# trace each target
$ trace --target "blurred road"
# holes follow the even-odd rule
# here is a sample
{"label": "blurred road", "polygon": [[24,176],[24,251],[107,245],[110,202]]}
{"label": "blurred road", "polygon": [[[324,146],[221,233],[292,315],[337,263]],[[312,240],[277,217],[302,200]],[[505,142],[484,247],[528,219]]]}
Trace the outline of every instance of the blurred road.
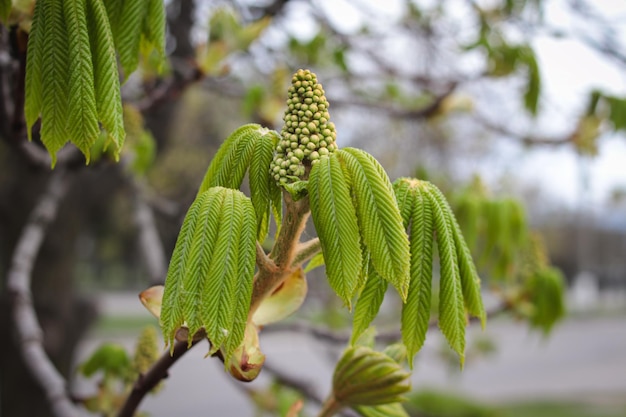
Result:
{"label": "blurred road", "polygon": [[[453,372],[439,359],[439,352],[444,342],[438,332],[431,332],[424,348],[418,355],[413,380],[414,388],[433,388],[451,390],[491,402],[545,398],[583,398],[588,401],[626,396],[626,316],[619,316],[588,318],[570,318],[556,328],[549,338],[545,339],[537,332],[529,332],[526,326],[506,320],[492,320],[484,333],[478,327],[470,330],[468,346],[477,338],[489,337],[497,344],[497,352],[489,357],[469,360],[463,373]],[[220,361],[203,358],[208,349],[204,344],[193,349],[174,366],[163,390],[156,396],[146,398],[142,408],[155,417],[180,415],[203,416],[252,416],[253,412],[241,388],[225,374]],[[279,366],[291,375],[310,379],[322,396],[327,393],[332,374],[332,358],[337,354],[336,349],[330,349],[308,336],[282,333],[262,334],[261,343],[269,363]],[[96,336],[84,342],[79,351],[83,358],[103,341]],[[93,389],[92,383],[78,380],[75,387],[80,392],[87,393]],[[263,373],[258,381],[244,386],[252,389],[262,387],[269,380]],[[130,348],[134,342],[129,336],[116,339]]]}

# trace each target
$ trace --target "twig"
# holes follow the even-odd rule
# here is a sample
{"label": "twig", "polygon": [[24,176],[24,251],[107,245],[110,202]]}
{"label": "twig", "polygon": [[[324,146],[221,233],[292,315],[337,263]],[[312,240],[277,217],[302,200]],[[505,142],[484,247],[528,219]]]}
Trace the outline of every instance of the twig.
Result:
{"label": "twig", "polygon": [[[264,327],[263,333],[274,332],[293,332],[312,335],[316,340],[322,340],[329,343],[336,344],[347,344],[350,340],[352,334],[348,331],[335,331],[324,327],[312,325],[307,322],[299,321],[293,322],[285,322]],[[393,343],[402,339],[402,333],[398,330],[391,330],[377,333],[376,338],[376,342],[387,343]],[[492,318],[501,314],[509,310],[511,307],[508,303],[504,303],[487,312],[487,318]],[[429,324],[429,328],[433,329],[438,326],[437,320],[431,320]],[[480,319],[471,317],[468,323],[473,324],[479,323]]]}
{"label": "twig", "polygon": [[292,262],[292,267],[296,267],[309,260],[318,253],[320,252],[321,248],[321,244],[318,238],[314,238],[306,242],[301,243],[297,246],[295,250],[295,254],[294,258]]}
{"label": "twig", "polygon": [[187,342],[176,342],[171,355],[169,350],[163,354],[159,360],[145,373],[140,375],[134,384],[131,392],[118,414],[118,417],[133,417],[138,406],[147,393],[157,385],[162,380],[168,376],[169,368],[190,349],[198,343],[194,342],[190,348]]}
{"label": "twig", "polygon": [[78,410],[72,402],[66,390],[66,381],[54,366],[42,346],[43,332],[37,318],[32,299],[31,286],[31,275],[38,252],[45,237],[47,226],[55,219],[59,204],[68,189],[68,179],[64,171],[59,169],[52,174],[46,190],[31,213],[28,221],[22,232],[13,254],[11,266],[8,275],[7,289],[12,299],[14,320],[22,354],[26,365],[45,394],[49,402],[53,414],[58,417],[68,417],[78,415]]}
{"label": "twig", "polygon": [[[272,374],[277,382],[293,389],[301,393],[305,398],[322,407],[325,403],[324,398],[311,386],[310,382],[288,375],[276,367],[267,362],[264,363],[263,371]],[[339,414],[344,416],[351,417],[355,415],[348,410],[345,410]]]}

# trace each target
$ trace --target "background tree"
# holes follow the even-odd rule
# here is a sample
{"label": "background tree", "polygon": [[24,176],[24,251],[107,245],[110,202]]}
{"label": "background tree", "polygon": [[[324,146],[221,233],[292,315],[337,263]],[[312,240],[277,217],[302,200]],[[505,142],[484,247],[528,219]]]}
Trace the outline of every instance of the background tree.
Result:
{"label": "background tree", "polygon": [[[400,1],[398,12],[386,14],[370,3],[325,6],[312,1],[277,1],[264,6],[239,2],[226,9],[208,2],[174,1],[169,5],[167,49],[156,42],[154,51],[144,46],[160,36],[153,21],[144,26],[149,11],[106,15],[120,64],[124,109],[102,110],[105,105],[117,106],[103,85],[93,85],[93,102],[78,92],[89,80],[84,53],[102,50],[98,7],[119,4],[113,1],[54,2],[2,1],[2,53],[0,95],[2,217],[0,266],[6,272],[15,264],[16,244],[28,226],[38,221],[28,213],[48,196],[59,200],[58,218],[51,223],[33,270],[33,298],[43,330],[46,351],[63,375],[69,372],[74,346],[95,315],[90,303],[79,299],[74,289],[77,263],[110,275],[110,260],[129,266],[138,253],[148,260],[142,272],[152,284],[165,279],[163,250],[155,239],[153,216],[156,209],[166,254],[172,249],[185,208],[190,205],[210,158],[220,141],[242,121],[233,115],[240,113],[267,126],[279,128],[285,92],[292,73],[299,67],[313,67],[324,82],[344,146],[353,142],[373,153],[394,176],[411,175],[418,165],[430,172],[441,166],[452,168],[455,155],[481,152],[485,147],[463,139],[488,133],[536,146],[571,146],[582,155],[594,155],[605,133],[624,130],[624,99],[603,91],[593,91],[561,136],[552,138],[541,135],[541,71],[533,50],[532,37],[539,33],[575,37],[622,67],[624,61],[614,27],[583,2],[573,2],[563,6],[576,18],[600,28],[597,38],[553,26],[543,14],[550,2],[497,2],[486,7],[474,2],[446,3],[432,6]],[[472,198],[450,199],[470,220],[460,221],[466,235],[479,234],[473,250],[483,276],[527,285],[528,265],[547,265],[542,254],[527,260],[537,247],[517,232],[525,229],[518,207],[490,198],[481,187],[467,188]],[[2,412],[11,415],[49,415],[40,390],[18,355],[9,310],[17,295],[8,286],[10,277],[3,273],[3,297],[1,370]],[[56,36],[41,38],[41,82],[74,65],[79,82],[74,89],[59,84],[57,95],[40,97],[40,104],[28,105],[27,56],[34,40],[30,30],[36,2],[48,17],[68,13]],[[84,26],[71,24],[70,8],[85,4],[88,38]],[[63,110],[74,127],[68,131],[45,118]],[[120,153],[120,121],[123,116],[127,139],[120,164],[113,163],[111,153]],[[467,169],[442,184],[445,192],[458,190]],[[73,250],[97,235],[99,250],[88,253]],[[499,250],[500,265],[482,265],[480,259]],[[83,156],[72,146],[61,147],[68,138],[92,160],[85,169]],[[109,66],[108,78],[94,71],[92,77],[116,85]],[[55,172],[50,172],[51,159],[41,145],[57,155]],[[99,115],[93,123],[80,123],[90,112]],[[489,113],[497,100],[507,112]],[[136,220],[115,214],[130,210],[136,212]],[[508,87],[504,98],[494,94],[503,83]],[[194,29],[204,34],[199,42],[191,42]],[[136,7],[139,2],[124,1],[121,9]],[[99,151],[97,141],[110,142],[106,151]],[[99,122],[110,136],[99,139]],[[114,249],[104,256],[105,241]],[[155,196],[164,196],[179,202],[174,204]],[[101,55],[91,55],[92,66]],[[124,19],[140,19],[131,25]],[[533,315],[522,307],[521,314]],[[73,99],[77,93],[84,102]],[[26,141],[32,131],[33,142]]]}

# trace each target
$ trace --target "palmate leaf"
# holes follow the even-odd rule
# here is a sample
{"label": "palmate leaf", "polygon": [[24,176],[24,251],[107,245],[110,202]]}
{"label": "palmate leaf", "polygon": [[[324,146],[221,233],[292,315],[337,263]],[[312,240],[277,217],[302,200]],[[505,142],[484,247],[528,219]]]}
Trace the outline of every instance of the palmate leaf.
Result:
{"label": "palmate leaf", "polygon": [[63,0],[64,17],[67,27],[69,58],[69,70],[68,123],[67,127],[69,138],[84,154],[88,164],[90,157],[90,149],[95,142],[100,132],[94,85],[94,75],[85,7],[85,0]]}
{"label": "palmate leaf", "polygon": [[417,185],[412,191],[410,231],[411,279],[407,300],[402,309],[402,337],[407,350],[407,354],[410,359],[409,363],[412,367],[414,355],[420,350],[424,343],[429,325],[431,300],[432,265],[433,259],[432,247],[433,243],[433,209],[430,201],[423,187]]}
{"label": "palmate leaf", "polygon": [[[63,2],[56,0],[39,0],[38,3],[42,3],[41,17],[44,23],[42,27],[36,30],[45,29],[45,32],[38,32],[43,38],[42,87],[42,96],[41,115],[42,119],[41,134],[41,140],[52,157],[52,167],[56,162],[56,152],[63,147],[68,140],[67,122],[68,118],[68,84],[69,80],[68,67],[69,63],[67,31],[63,13]],[[33,26],[37,23],[33,21]]]}
{"label": "palmate leaf", "polygon": [[270,131],[259,139],[254,147],[249,172],[249,177],[251,197],[255,209],[257,222],[257,238],[260,242],[264,241],[269,230],[270,207],[271,197],[271,187],[277,188],[275,181],[271,178],[269,169],[273,156],[278,136],[276,132]]}
{"label": "palmate leaf", "polygon": [[25,81],[25,116],[28,139],[32,140],[32,127],[39,117],[42,109],[43,75],[43,65],[45,50],[44,42],[45,25],[44,1],[37,1],[35,5],[33,17],[34,22],[29,33]]}
{"label": "palmate leaf", "polygon": [[326,266],[326,272],[330,285],[347,306],[351,308],[352,298],[357,288],[358,278],[361,271],[361,252],[359,230],[355,212],[350,195],[350,188],[337,158],[331,157],[324,157],[312,168],[309,179],[309,195],[312,217],[319,237]]}
{"label": "palmate leaf", "polygon": [[94,74],[94,83],[98,117],[107,133],[109,142],[113,143],[116,156],[121,151],[125,137],[122,102],[121,98],[119,78],[113,37],[106,11],[101,0],[87,0],[87,20],[91,45]]}
{"label": "palmate leaf", "polygon": [[159,55],[161,60],[165,58],[165,28],[166,20],[164,4],[164,0],[145,0],[148,4],[143,27],[143,35],[149,44],[153,45]]}
{"label": "palmate leaf", "polygon": [[396,287],[403,300],[406,299],[410,278],[409,271],[410,267],[409,242],[403,226],[402,216],[396,204],[392,186],[385,171],[373,157],[365,152],[354,148],[344,148],[334,153],[340,160],[343,168],[348,173],[355,202],[360,234],[370,253],[373,266],[382,277]]}
{"label": "palmate leaf", "polygon": [[161,324],[167,343],[172,344],[178,328],[185,322],[189,329],[189,343],[198,329],[204,328],[212,345],[210,354],[222,349],[226,364],[229,357],[243,339],[251,295],[255,261],[256,218],[251,201],[239,191],[220,187],[213,187],[197,196],[186,216],[171,259],[165,286],[161,315]]}
{"label": "palmate leaf", "polygon": [[[220,147],[211,162],[199,188],[198,194],[203,192],[214,186],[220,186],[228,188],[238,189],[241,185],[246,172],[249,167],[255,145],[260,140],[266,140],[262,137],[269,131],[258,124],[247,124],[233,131]],[[269,163],[266,169],[269,170]]]}
{"label": "palmate leaf", "polygon": [[439,326],[450,346],[460,357],[461,366],[464,362],[465,336],[466,318],[460,272],[455,244],[452,214],[447,205],[442,203],[438,190],[434,186],[429,188],[426,194],[430,201],[432,208],[440,260],[440,284],[439,307]]}
{"label": "palmate leaf", "polygon": [[125,80],[127,80],[130,74],[137,68],[139,61],[139,51],[141,36],[140,38],[144,19],[147,14],[147,6],[148,2],[145,0],[124,0],[122,11],[119,17],[119,22],[117,36],[114,33],[116,46],[119,54],[120,64],[122,68]]}
{"label": "palmate leaf", "polygon": [[388,286],[388,282],[380,277],[377,273],[374,268],[369,268],[369,277],[368,275],[365,285],[360,294],[357,301],[354,314],[352,335],[350,344],[354,345],[358,339],[369,326],[377,315],[382,304]]}
{"label": "palmate leaf", "polygon": [[364,417],[409,417],[409,415],[403,407],[401,403],[392,403],[388,404],[374,406],[366,406],[354,407],[354,410],[360,415]]}

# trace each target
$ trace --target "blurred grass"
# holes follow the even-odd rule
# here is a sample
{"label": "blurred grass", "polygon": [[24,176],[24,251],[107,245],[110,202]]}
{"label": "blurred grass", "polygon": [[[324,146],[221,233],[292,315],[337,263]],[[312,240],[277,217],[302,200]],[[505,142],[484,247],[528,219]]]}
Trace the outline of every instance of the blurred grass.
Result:
{"label": "blurred grass", "polygon": [[93,327],[92,331],[100,335],[125,334],[139,334],[143,328],[150,325],[158,327],[158,321],[152,316],[147,314],[144,316],[131,315],[127,316],[123,315],[117,316],[103,316],[98,319]]}
{"label": "blurred grass", "polygon": [[425,390],[412,393],[404,406],[412,417],[621,417],[626,416],[626,396],[616,396],[612,398],[605,398],[604,402],[587,403],[584,399],[580,401],[554,400],[520,402],[490,405],[463,396],[437,391]]}

